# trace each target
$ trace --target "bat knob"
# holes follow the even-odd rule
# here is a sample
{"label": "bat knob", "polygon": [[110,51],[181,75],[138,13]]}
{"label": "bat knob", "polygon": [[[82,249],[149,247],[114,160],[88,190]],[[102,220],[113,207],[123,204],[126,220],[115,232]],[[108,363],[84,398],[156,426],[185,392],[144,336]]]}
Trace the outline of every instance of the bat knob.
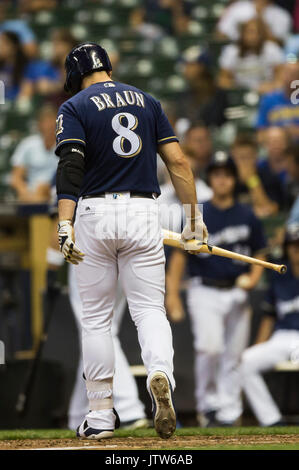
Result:
{"label": "bat knob", "polygon": [[279,273],[283,275],[287,272],[287,266],[283,265],[282,266],[281,264]]}

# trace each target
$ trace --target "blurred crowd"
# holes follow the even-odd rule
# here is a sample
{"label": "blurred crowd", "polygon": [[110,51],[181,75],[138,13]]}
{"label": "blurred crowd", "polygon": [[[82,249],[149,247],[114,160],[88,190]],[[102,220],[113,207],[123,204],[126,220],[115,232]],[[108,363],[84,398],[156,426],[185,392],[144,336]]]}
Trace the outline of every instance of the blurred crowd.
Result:
{"label": "blurred crowd", "polygon": [[[210,199],[213,193],[209,186],[208,169],[217,152],[223,151],[233,163],[236,170],[235,200],[250,206],[256,218],[264,224],[269,220],[279,220],[267,243],[272,253],[281,252],[285,234],[285,228],[299,223],[299,0],[222,0],[211,2],[196,0],[83,1],[31,0],[0,1],[0,80],[5,84],[5,100],[17,114],[29,109],[37,96],[39,100],[33,132],[18,139],[9,159],[10,169],[5,181],[15,200],[26,203],[49,202],[51,184],[58,163],[54,153],[56,112],[60,104],[68,98],[63,88],[65,56],[81,39],[80,28],[53,25],[46,39],[47,47],[41,47],[34,28],[36,16],[46,12],[59,12],[59,8],[74,6],[84,10],[85,2],[90,10],[117,4],[129,7],[128,21],[118,27],[127,38],[132,37],[143,43],[157,47],[166,39],[175,39],[185,46],[170,54],[175,64],[175,75],[185,86],[161,96],[162,104],[186,154],[190,160],[197,184],[200,203]],[[88,39],[108,41],[108,51],[112,60],[114,80],[124,81],[122,51],[103,34]],[[236,114],[232,117],[232,96],[244,95],[254,111],[246,125]],[[202,409],[199,405],[198,410],[205,425],[215,421],[215,409]],[[201,30],[209,21],[209,11],[213,19],[212,28],[203,39],[196,39]],[[167,177],[162,162],[158,164],[160,184],[167,189]],[[139,86],[136,63],[136,76],[132,67],[129,84]],[[242,112],[242,107],[235,106],[235,112]],[[264,425],[272,424],[271,419],[265,419]],[[274,420],[279,421],[281,417],[277,411]],[[176,312],[172,308],[173,318],[177,321]],[[167,79],[166,75],[163,79],[166,87]],[[0,162],[2,151],[0,138]]]}

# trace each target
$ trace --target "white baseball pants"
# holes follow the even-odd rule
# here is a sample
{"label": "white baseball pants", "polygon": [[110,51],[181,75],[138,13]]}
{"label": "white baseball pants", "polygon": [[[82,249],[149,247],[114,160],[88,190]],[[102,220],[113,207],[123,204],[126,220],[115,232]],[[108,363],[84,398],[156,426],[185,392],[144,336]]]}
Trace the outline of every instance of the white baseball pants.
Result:
{"label": "white baseball pants", "polygon": [[268,341],[253,346],[249,348],[243,353],[241,367],[241,376],[243,389],[254,413],[259,422],[263,426],[269,426],[281,420],[281,414],[269,391],[261,374],[271,369],[279,362],[288,360],[292,357],[292,353],[296,353],[296,360],[298,360],[299,350],[299,331],[295,330],[277,330]]}
{"label": "white baseball pants", "polygon": [[109,429],[115,420],[110,405],[104,410],[101,404],[112,398],[112,379],[114,375],[115,363],[114,351],[111,328],[118,276],[127,299],[131,316],[136,326],[141,350],[141,355],[148,374],[147,385],[148,389],[152,373],[158,370],[165,372],[174,388],[172,335],[164,306],[165,280],[165,260],[159,216],[158,204],[156,200],[143,198],[130,198],[126,192],[114,199],[112,194],[107,194],[105,198],[84,199],[78,202],[75,230],[76,243],[85,254],[84,261],[76,267],[76,276],[83,306],[82,325],[82,342],[84,370],[87,381],[87,393],[93,412],[86,417],[90,426],[103,429]]}
{"label": "white baseball pants", "polygon": [[242,413],[241,388],[240,374],[238,369],[241,356],[248,342],[250,315],[248,305],[248,297],[246,292],[238,288],[222,289],[201,285],[198,278],[192,278],[187,293],[187,300],[188,310],[191,317],[191,326],[194,338],[195,362],[195,383],[196,389],[195,393],[197,413],[205,413],[213,410],[217,411],[216,416],[219,421],[230,423],[239,418]]}
{"label": "white baseball pants", "polygon": [[[145,418],[144,404],[139,399],[137,385],[131,373],[129,364],[123,351],[118,337],[120,325],[125,311],[126,304],[126,300],[118,283],[116,299],[113,311],[112,329],[111,328],[115,353],[115,372],[113,384],[113,394],[115,407],[119,415],[121,422],[133,421]],[[68,427],[75,430],[83,420],[88,411],[88,401],[86,391],[85,382],[83,378],[83,361],[81,349],[81,328],[82,304],[79,293],[75,274],[76,266],[70,263],[68,273],[69,298],[76,322],[80,339],[80,352],[75,382],[69,406],[68,415]]]}

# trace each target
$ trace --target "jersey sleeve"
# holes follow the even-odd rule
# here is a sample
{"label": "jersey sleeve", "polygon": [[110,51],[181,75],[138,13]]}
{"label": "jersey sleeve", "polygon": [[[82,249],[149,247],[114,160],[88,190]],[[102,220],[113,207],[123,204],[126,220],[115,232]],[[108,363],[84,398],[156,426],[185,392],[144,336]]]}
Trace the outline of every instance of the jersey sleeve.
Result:
{"label": "jersey sleeve", "polygon": [[251,227],[250,244],[253,254],[264,251],[267,245],[266,240],[266,239],[261,221],[252,213],[251,216]]}
{"label": "jersey sleeve", "polygon": [[157,116],[156,125],[157,145],[172,142],[177,142],[179,141],[170,123],[159,102],[157,102]]}
{"label": "jersey sleeve", "polygon": [[85,132],[77,111],[72,103],[66,102],[59,108],[56,124],[56,149],[55,151],[56,155],[59,155],[60,149],[63,144],[67,144],[74,143],[80,144],[85,147],[86,143]]}

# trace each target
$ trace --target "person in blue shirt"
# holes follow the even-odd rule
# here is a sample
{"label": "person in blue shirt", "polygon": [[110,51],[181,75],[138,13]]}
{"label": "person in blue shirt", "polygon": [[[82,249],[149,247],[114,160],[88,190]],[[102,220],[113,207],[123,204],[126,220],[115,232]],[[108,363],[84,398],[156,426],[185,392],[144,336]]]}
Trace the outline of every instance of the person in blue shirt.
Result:
{"label": "person in blue shirt", "polygon": [[28,60],[25,55],[22,46],[18,37],[14,32],[10,32],[0,32],[0,79],[4,84],[5,96],[5,100],[13,100],[18,97],[20,92],[22,83],[26,74],[28,64]]}
{"label": "person in blue shirt", "polygon": [[[191,326],[194,339],[195,361],[195,397],[198,422],[200,426],[233,425],[242,414],[241,383],[237,369],[242,353],[247,345],[250,326],[250,314],[248,292],[256,286],[264,269],[257,266],[252,266],[225,258],[204,254],[195,255],[176,250],[168,262],[166,306],[169,317],[177,322],[184,317],[180,294],[181,279],[185,270],[189,279],[186,296],[188,311],[191,318]],[[225,152],[217,152],[207,169],[207,177],[214,195],[211,200],[203,204],[203,213],[209,228],[209,244],[247,255],[263,258],[266,244],[261,224],[249,207],[237,202],[235,198],[235,191],[237,180],[237,169],[232,159]]]}
{"label": "person in blue shirt", "polygon": [[59,80],[60,76],[56,68],[46,61],[40,60],[29,60],[24,53],[22,45],[19,38],[16,33],[8,31],[0,32],[0,80],[4,83],[5,89],[5,99],[13,101],[20,98],[29,100],[35,93],[48,94],[60,86]]}
{"label": "person in blue shirt", "polygon": [[245,351],[242,358],[241,371],[243,389],[251,408],[261,426],[273,426],[284,424],[279,408],[273,399],[262,376],[263,373],[272,369],[280,362],[290,361],[296,364],[299,360],[299,223],[287,226],[285,238],[286,263],[288,270],[284,277],[274,272],[269,272],[269,287],[263,305],[264,317],[260,326],[256,344]]}
{"label": "person in blue shirt", "polygon": [[[172,397],[174,386],[172,337],[164,306],[165,260],[157,197],[160,193],[157,177],[157,152],[162,156],[181,202],[186,205],[186,225],[182,233],[184,241],[195,236],[207,242],[208,233],[197,205],[196,191],[192,171],[169,122],[158,101],[135,87],[111,80],[112,68],[107,52],[95,43],[84,43],[74,48],[66,58],[66,88],[73,96],[60,107],[57,119],[57,143],[56,152],[59,157],[56,185],[57,189],[59,218],[58,231],[60,248],[66,260],[76,265],[76,277],[83,306],[82,321],[82,337],[84,370],[90,412],[77,430],[78,437],[89,439],[100,439],[112,436],[118,421],[113,405],[112,389],[115,363],[111,330],[111,321],[118,277],[126,296],[131,316],[137,328],[142,357],[148,373],[147,387],[153,402],[154,427],[161,438],[169,439],[176,429],[176,419]],[[73,226],[75,207],[76,218]]]}
{"label": "person in blue shirt", "polygon": [[[35,58],[37,51],[37,45],[35,36],[32,30],[27,22],[24,18],[20,18],[23,14],[19,11],[17,11],[18,5],[14,5],[14,14],[15,18],[10,18],[10,14],[12,9],[12,2],[1,1],[0,4],[0,32],[12,32],[16,34],[19,38],[23,48],[25,55],[29,58]],[[10,9],[10,12],[7,10]]]}
{"label": "person in blue shirt", "polygon": [[264,130],[271,126],[275,126],[286,127],[293,138],[297,140],[299,139],[299,100],[298,85],[297,85],[299,74],[299,63],[298,61],[294,63],[286,63],[283,68],[282,80],[283,82],[283,87],[270,93],[264,95],[261,100],[256,125],[259,135],[260,140],[263,141],[264,137]]}

